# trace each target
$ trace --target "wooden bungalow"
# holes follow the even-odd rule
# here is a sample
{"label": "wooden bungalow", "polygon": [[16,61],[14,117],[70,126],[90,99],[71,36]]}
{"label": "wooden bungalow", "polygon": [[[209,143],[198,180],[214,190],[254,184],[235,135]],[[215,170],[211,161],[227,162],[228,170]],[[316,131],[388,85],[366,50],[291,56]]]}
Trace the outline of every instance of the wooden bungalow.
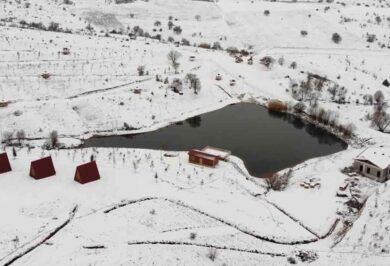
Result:
{"label": "wooden bungalow", "polygon": [[30,169],[30,176],[36,180],[45,178],[56,175],[56,173],[53,162],[51,156],[50,156],[31,162]]}
{"label": "wooden bungalow", "polygon": [[96,161],[91,161],[91,162],[81,165],[78,166],[75,173],[74,180],[82,184],[83,184],[95,181],[100,179],[100,175],[97,166]]}
{"label": "wooden bungalow", "polygon": [[192,163],[204,166],[213,167],[214,167],[218,164],[219,160],[218,156],[210,154],[207,153],[196,149],[193,149],[188,152],[189,158],[189,162]]}
{"label": "wooden bungalow", "polygon": [[10,164],[7,153],[1,153],[0,156],[0,174],[1,174],[12,171],[11,165]]}
{"label": "wooden bungalow", "polygon": [[387,152],[382,149],[371,148],[366,150],[354,159],[354,166],[357,172],[367,177],[380,182],[385,182],[390,179],[390,155],[385,153]]}

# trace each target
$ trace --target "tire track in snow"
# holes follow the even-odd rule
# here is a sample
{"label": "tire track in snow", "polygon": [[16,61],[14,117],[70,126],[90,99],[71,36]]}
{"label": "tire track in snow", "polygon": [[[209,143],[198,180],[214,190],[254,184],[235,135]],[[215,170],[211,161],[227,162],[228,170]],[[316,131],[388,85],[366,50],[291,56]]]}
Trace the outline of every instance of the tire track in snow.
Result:
{"label": "tire track in snow", "polygon": [[[72,210],[69,215],[69,218],[66,220],[47,235],[47,236],[40,240],[35,244],[27,248],[25,251],[21,252],[9,260],[5,263],[2,265],[7,266],[12,264],[16,261],[34,250],[46,242],[53,237],[61,230],[71,222],[77,212],[78,206],[76,205]],[[4,260],[5,258],[1,259]]]}
{"label": "tire track in snow", "polygon": [[144,79],[140,80],[137,80],[127,83],[114,86],[106,88],[99,89],[85,92],[71,96],[70,96],[64,99],[72,99],[80,97],[98,93],[107,91],[112,90],[126,86],[142,83],[148,81],[152,79],[151,77],[149,78]]}
{"label": "tire track in snow", "polygon": [[253,249],[245,249],[230,247],[224,246],[220,246],[209,244],[203,244],[187,242],[175,241],[137,241],[133,242],[128,242],[128,245],[162,245],[183,246],[190,246],[203,247],[212,248],[220,250],[227,250],[241,252],[256,254],[264,255],[268,255],[274,257],[286,257],[286,254],[282,253],[280,253],[264,252],[259,250]]}
{"label": "tire track in snow", "polygon": [[181,207],[186,208],[210,218],[230,227],[231,227],[244,234],[255,238],[260,240],[276,244],[285,245],[292,245],[307,244],[311,243],[316,242],[322,238],[314,238],[301,240],[289,241],[284,241],[274,238],[267,236],[260,235],[246,228],[225,220],[201,210],[195,207],[189,205],[179,200],[173,200],[168,198],[160,197],[147,197],[136,200],[124,201],[102,212],[107,214],[115,210],[137,203],[153,200],[161,200],[169,202]]}

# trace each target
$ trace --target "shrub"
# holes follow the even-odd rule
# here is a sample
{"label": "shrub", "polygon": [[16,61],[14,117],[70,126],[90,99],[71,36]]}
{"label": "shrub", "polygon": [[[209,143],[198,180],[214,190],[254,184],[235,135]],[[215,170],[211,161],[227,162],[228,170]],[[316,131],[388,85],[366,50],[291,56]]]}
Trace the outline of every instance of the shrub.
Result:
{"label": "shrub", "polygon": [[20,146],[22,140],[25,139],[25,131],[23,130],[19,130],[18,132],[17,130],[16,137],[17,139]]}
{"label": "shrub", "polygon": [[227,48],[226,47],[226,51],[230,54],[234,54],[239,53],[239,51],[237,47],[231,46]]}
{"label": "shrub", "polygon": [[287,110],[287,106],[284,102],[277,100],[270,100],[268,103],[268,109],[269,111],[282,112],[286,112]]}
{"label": "shrub", "polygon": [[272,68],[273,65],[275,61],[274,58],[273,58],[270,56],[267,56],[263,57],[261,60],[260,58],[260,63],[269,69]]}
{"label": "shrub", "polygon": [[302,36],[307,36],[308,34],[309,33],[305,30],[301,30],[301,32],[300,32]]}
{"label": "shrub", "polygon": [[376,35],[374,34],[367,34],[367,42],[372,43],[376,40]]}
{"label": "shrub", "polygon": [[177,93],[182,93],[183,84],[182,80],[178,78],[174,78],[172,81],[171,85],[170,83],[170,89],[171,87],[173,91]]}
{"label": "shrub", "polygon": [[139,76],[143,76],[145,73],[145,66],[142,65],[137,67],[137,71]]}
{"label": "shrub", "polygon": [[211,45],[208,43],[201,43],[197,46],[200,48],[209,49],[211,48]]}
{"label": "shrub", "polygon": [[212,261],[216,261],[215,260],[217,256],[217,249],[213,248],[210,247],[208,251],[207,257]]}
{"label": "shrub", "polygon": [[184,38],[183,37],[181,41],[182,45],[189,46],[190,46],[190,41]]}
{"label": "shrub", "polygon": [[179,52],[172,50],[168,53],[167,57],[169,62],[174,69],[176,74],[178,73],[178,69],[180,65],[180,63],[178,61],[181,56],[181,54]]}
{"label": "shrub", "polygon": [[59,143],[58,138],[58,132],[54,130],[49,134],[49,140],[50,144],[49,142],[51,148],[55,148],[58,147]]}
{"label": "shrub", "polygon": [[2,140],[6,145],[10,145],[13,137],[13,132],[9,131],[5,131],[4,133],[3,131]]}
{"label": "shrub", "polygon": [[295,104],[293,108],[294,110],[294,112],[299,113],[301,113],[305,111],[306,107],[306,106],[303,102],[299,102]]}
{"label": "shrub", "polygon": [[200,80],[195,74],[189,73],[188,73],[185,78],[185,79],[189,84],[190,89],[192,89],[196,95],[197,94],[198,94],[201,89],[201,84]]}
{"label": "shrub", "polygon": [[288,171],[282,174],[277,174],[277,173],[266,179],[267,182],[269,187],[274,190],[276,191],[280,191],[284,190],[287,186],[292,175],[292,169],[289,169]]}
{"label": "shrub", "polygon": [[53,31],[57,32],[60,31],[59,23],[51,22],[50,23],[47,30],[49,31]]}
{"label": "shrub", "polygon": [[386,112],[382,110],[383,111],[375,111],[372,117],[372,125],[376,127],[379,131],[384,132],[390,124],[390,115],[386,113]]}
{"label": "shrub", "polygon": [[168,21],[168,25],[167,23],[168,27],[168,29],[171,30],[172,29],[174,25],[172,21]]}
{"label": "shrub", "polygon": [[195,234],[197,233],[191,232],[190,235],[190,239],[193,240],[195,239],[197,235]]}
{"label": "shrub", "polygon": [[333,33],[332,36],[332,41],[337,44],[341,42],[342,38],[341,37],[338,33]]}
{"label": "shrub", "polygon": [[345,135],[343,136],[350,137],[352,136],[354,131],[355,131],[355,127],[354,125],[350,123],[350,124],[347,125],[343,127],[342,133]]}
{"label": "shrub", "polygon": [[215,50],[222,50],[223,49],[220,43],[218,42],[214,42],[211,48]]}
{"label": "shrub", "polygon": [[178,35],[182,33],[182,30],[180,26],[174,26],[173,29],[174,33],[176,33]]}
{"label": "shrub", "polygon": [[291,70],[292,69],[296,69],[297,68],[297,64],[294,60],[290,65]]}
{"label": "shrub", "polygon": [[373,100],[375,101],[375,110],[376,112],[380,112],[384,110],[386,106],[385,99],[383,92],[380,90],[379,90],[375,92],[373,96]]}

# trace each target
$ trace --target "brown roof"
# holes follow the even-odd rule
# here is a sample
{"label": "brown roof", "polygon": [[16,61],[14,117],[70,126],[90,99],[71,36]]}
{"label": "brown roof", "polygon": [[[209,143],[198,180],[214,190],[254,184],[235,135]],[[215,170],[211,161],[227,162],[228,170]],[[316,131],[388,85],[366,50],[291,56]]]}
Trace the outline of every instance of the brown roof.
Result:
{"label": "brown roof", "polygon": [[56,173],[51,156],[50,156],[31,162],[30,171],[30,176],[36,179],[40,179],[49,177],[55,175]]}
{"label": "brown roof", "polygon": [[95,161],[91,161],[91,162],[81,165],[79,165],[76,169],[74,180],[82,184],[83,184],[94,181],[100,179],[100,175],[98,170],[97,165]]}
{"label": "brown roof", "polygon": [[5,173],[11,171],[12,171],[10,163],[8,158],[7,153],[1,153],[0,156],[0,174]]}

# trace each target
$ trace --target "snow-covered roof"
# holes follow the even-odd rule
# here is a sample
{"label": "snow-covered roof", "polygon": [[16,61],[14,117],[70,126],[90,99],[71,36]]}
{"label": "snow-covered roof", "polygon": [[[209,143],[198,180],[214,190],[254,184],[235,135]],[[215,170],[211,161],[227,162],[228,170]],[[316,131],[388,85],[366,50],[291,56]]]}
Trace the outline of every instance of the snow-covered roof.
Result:
{"label": "snow-covered roof", "polygon": [[230,156],[231,152],[230,151],[217,148],[209,146],[207,146],[201,150],[204,152],[218,157],[222,159],[225,159]]}
{"label": "snow-covered roof", "polygon": [[369,161],[382,169],[383,169],[387,168],[390,164],[390,152],[388,149],[378,148],[369,148],[363,152],[354,159],[359,160]]}

